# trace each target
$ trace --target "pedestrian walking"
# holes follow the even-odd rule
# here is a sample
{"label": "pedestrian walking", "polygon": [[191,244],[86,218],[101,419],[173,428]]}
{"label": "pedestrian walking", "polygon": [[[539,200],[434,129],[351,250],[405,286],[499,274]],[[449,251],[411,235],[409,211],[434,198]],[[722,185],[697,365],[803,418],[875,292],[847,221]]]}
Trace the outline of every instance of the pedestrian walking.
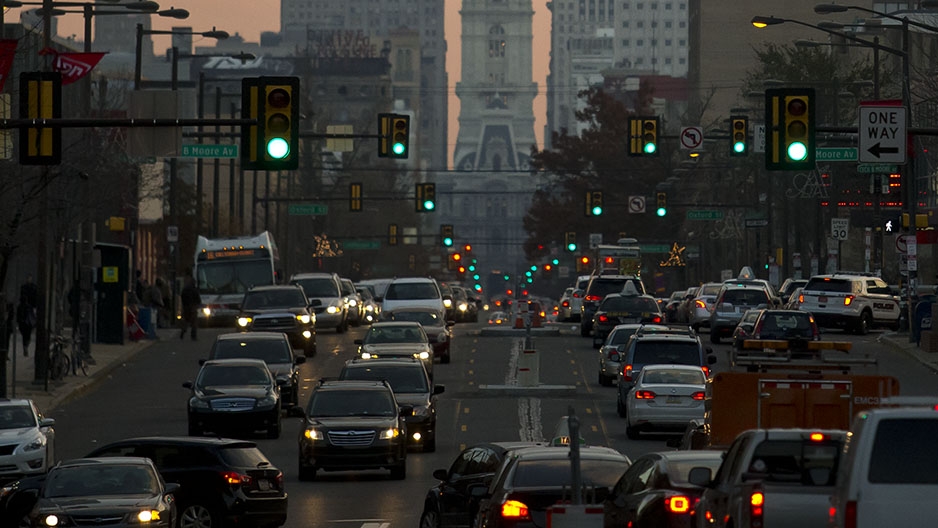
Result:
{"label": "pedestrian walking", "polygon": [[28,349],[31,342],[31,334],[36,325],[37,320],[37,316],[35,307],[31,306],[26,302],[24,297],[21,296],[20,301],[16,310],[16,319],[18,327],[22,336],[23,346],[23,353],[24,357],[28,357]]}
{"label": "pedestrian walking", "polygon": [[166,281],[161,278],[157,278],[156,284],[160,291],[163,303],[163,307],[159,312],[159,327],[166,328],[171,327],[171,322],[172,318],[171,313],[174,306],[173,294],[168,281]]}
{"label": "pedestrian walking", "polygon": [[198,310],[202,302],[199,292],[191,277],[187,277],[185,286],[180,294],[182,309],[182,327],[180,333],[180,339],[184,338],[187,328],[190,332],[191,340],[197,340]]}

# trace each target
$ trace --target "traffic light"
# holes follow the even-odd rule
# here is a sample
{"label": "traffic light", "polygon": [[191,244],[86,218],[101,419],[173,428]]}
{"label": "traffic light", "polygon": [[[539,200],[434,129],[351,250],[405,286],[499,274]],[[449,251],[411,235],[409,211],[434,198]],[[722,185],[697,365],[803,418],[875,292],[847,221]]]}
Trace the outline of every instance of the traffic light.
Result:
{"label": "traffic light", "polygon": [[435,184],[431,183],[418,183],[415,187],[415,210],[418,212],[433,212],[435,209]]}
{"label": "traffic light", "polygon": [[813,169],[815,165],[815,129],[814,90],[809,88],[766,89],[766,150],[765,157],[767,170],[796,170]]}
{"label": "traffic light", "polygon": [[445,224],[441,226],[441,242],[444,247],[452,247],[454,243],[453,226],[451,225]]}
{"label": "traffic light", "polygon": [[565,246],[568,252],[575,252],[577,248],[576,239],[576,232],[565,232]]}
{"label": "traffic light", "polygon": [[731,116],[730,120],[731,147],[730,156],[737,157],[748,155],[748,118],[744,116]]}
{"label": "traffic light", "polygon": [[242,79],[242,111],[244,119],[257,119],[257,125],[243,125],[241,137],[242,153],[242,168],[252,170],[294,170],[298,168],[299,160],[299,77],[258,77]]}
{"label": "traffic light", "polygon": [[[56,119],[62,117],[61,72],[22,72],[20,76],[20,94],[19,117],[23,119]],[[61,128],[45,127],[21,127],[19,137],[19,164],[24,165],[58,165],[61,161],[62,137]]]}
{"label": "traffic light", "polygon": [[603,195],[602,191],[587,191],[586,196],[586,216],[598,216],[602,215],[603,209]]}
{"label": "traffic light", "polygon": [[667,196],[666,192],[656,192],[656,212],[657,216],[662,217],[666,216],[667,212]]}
{"label": "traffic light", "polygon": [[398,224],[388,224],[388,246],[396,246],[398,242]]}
{"label": "traffic light", "polygon": [[577,272],[583,272],[590,271],[590,258],[585,255],[578,257],[576,264]]}
{"label": "traffic light", "polygon": [[629,155],[634,156],[658,156],[658,134],[659,120],[657,116],[650,117],[629,117],[629,124],[630,135],[629,140]]}
{"label": "traffic light", "polygon": [[349,210],[352,212],[362,212],[362,183],[351,183],[349,186]]}
{"label": "traffic light", "polygon": [[410,116],[401,114],[395,114],[385,113],[379,115],[379,143],[378,156],[399,159],[407,159],[409,155],[409,134]]}

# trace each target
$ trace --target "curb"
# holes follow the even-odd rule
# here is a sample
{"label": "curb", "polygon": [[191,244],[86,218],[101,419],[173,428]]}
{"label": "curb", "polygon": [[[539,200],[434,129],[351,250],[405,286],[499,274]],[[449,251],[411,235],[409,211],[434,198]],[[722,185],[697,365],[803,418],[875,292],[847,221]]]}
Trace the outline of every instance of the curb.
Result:
{"label": "curb", "polygon": [[893,333],[891,334],[883,334],[876,341],[880,343],[886,344],[896,350],[901,352],[911,358],[916,360],[925,367],[938,375],[938,363],[923,360],[920,353],[916,353],[914,350],[919,348],[914,344],[905,342],[901,342],[895,338],[907,339],[907,334]]}
{"label": "curb", "polygon": [[75,399],[89,391],[105,380],[111,372],[122,366],[130,359],[138,353],[147,348],[156,341],[150,340],[141,340],[127,350],[122,352],[118,356],[102,365],[96,365],[96,370],[76,385],[59,395],[53,395],[47,405],[47,411],[50,411]]}

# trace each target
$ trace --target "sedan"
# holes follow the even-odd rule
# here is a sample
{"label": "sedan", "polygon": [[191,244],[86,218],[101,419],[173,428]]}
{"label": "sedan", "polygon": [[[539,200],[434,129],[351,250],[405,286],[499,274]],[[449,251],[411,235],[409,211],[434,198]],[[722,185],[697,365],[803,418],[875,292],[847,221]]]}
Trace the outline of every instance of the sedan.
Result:
{"label": "sedan", "polygon": [[709,467],[714,474],[724,459],[721,451],[693,451],[671,451],[646,454],[636,459],[615,485],[603,504],[605,528],[628,526],[691,527],[695,508],[700,499],[702,488],[688,482],[689,470],[696,466]]}
{"label": "sedan", "polygon": [[753,309],[745,312],[733,332],[732,337],[732,345],[738,350],[743,348],[744,341],[752,338],[755,323],[760,314],[764,310],[758,309]]}
{"label": "sedan", "polygon": [[359,345],[359,357],[363,359],[394,358],[417,358],[423,363],[429,376],[433,379],[434,353],[427,334],[419,323],[412,321],[382,321],[372,325],[365,334],[364,338],[355,340],[355,344]]}
{"label": "sedan", "polygon": [[599,305],[593,317],[593,338],[594,348],[600,348],[607,335],[616,325],[634,323],[662,323],[664,319],[656,299],[648,295],[639,295],[632,283],[628,283],[622,294],[608,294]]}
{"label": "sedan", "polygon": [[174,528],[176,523],[176,507],[172,494],[180,488],[176,483],[165,484],[150,459],[137,457],[78,458],[63,462],[51,469],[39,493],[37,502],[29,515],[31,526],[82,526],[101,525],[106,519],[112,527],[143,526],[154,528]]}
{"label": "sedan", "polygon": [[704,417],[704,409],[706,375],[699,366],[683,365],[662,365],[646,365],[641,371],[634,385],[629,392],[626,399],[627,436],[631,439],[638,439],[641,431],[655,428],[682,431],[690,420]]}
{"label": "sedan", "polygon": [[240,333],[220,334],[216,339],[209,354],[209,360],[218,359],[247,358],[263,360],[276,379],[284,405],[297,406],[298,402],[299,383],[298,376],[298,365],[305,362],[305,356],[295,356],[286,335],[282,333],[268,332],[256,332],[246,334]]}
{"label": "sedan", "polygon": [[444,321],[443,313],[433,308],[425,307],[402,307],[382,314],[382,320],[395,321],[410,321],[419,323],[423,328],[433,346],[434,357],[439,357],[442,364],[450,363],[451,357],[451,345],[453,337],[452,327],[456,325],[454,321]]}
{"label": "sedan", "polygon": [[182,386],[191,390],[188,406],[188,424],[189,436],[201,436],[205,431],[224,432],[235,430],[246,431],[266,430],[269,438],[279,438],[281,431],[281,404],[280,393],[275,379],[264,361],[256,359],[222,359],[207,361],[203,364],[194,383],[188,380]]}
{"label": "sedan", "polygon": [[641,328],[644,332],[663,331],[669,331],[668,327],[663,325],[623,324],[614,327],[609,333],[599,352],[599,364],[598,383],[603,386],[611,386],[623,366],[622,360],[628,340]]}
{"label": "sedan", "polygon": [[32,399],[11,399],[9,400],[0,400],[0,480],[14,480],[23,476],[45,473],[55,461],[54,444],[55,433],[53,427],[56,420],[42,416]]}
{"label": "sedan", "polygon": [[496,311],[489,314],[488,324],[490,325],[499,326],[508,324],[509,320],[508,315],[504,312],[500,311]]}

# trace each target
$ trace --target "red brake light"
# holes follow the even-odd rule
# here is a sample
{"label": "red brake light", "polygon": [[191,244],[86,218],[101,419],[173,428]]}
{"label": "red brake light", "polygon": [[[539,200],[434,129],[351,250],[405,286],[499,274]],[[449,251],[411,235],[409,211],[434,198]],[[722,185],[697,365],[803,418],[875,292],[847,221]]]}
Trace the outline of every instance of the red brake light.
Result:
{"label": "red brake light", "polygon": [[699,299],[694,301],[697,308],[703,308],[705,309],[707,307],[705,302]]}
{"label": "red brake light", "polygon": [[848,306],[853,303],[852,302],[855,296],[853,295],[847,295],[844,299],[844,306]]}
{"label": "red brake light", "polygon": [[688,497],[684,496],[665,497],[665,506],[668,512],[673,513],[688,513],[690,510],[690,501]]}
{"label": "red brake light", "polygon": [[222,477],[228,485],[247,485],[251,483],[252,479],[249,475],[237,473],[238,472],[229,471],[227,472],[222,472],[221,475]]}
{"label": "red brake light", "polygon": [[563,301],[562,306],[565,307],[569,307],[570,305],[569,301]]}
{"label": "red brake light", "polygon": [[587,295],[585,298],[586,301],[597,301],[601,300],[599,296],[595,295]]}
{"label": "red brake light", "polygon": [[764,496],[763,492],[757,490],[752,493],[750,499],[750,505],[751,521],[753,521],[753,527],[757,521],[761,523],[761,518],[763,514],[764,500]]}
{"label": "red brake light", "polygon": [[509,500],[502,505],[501,513],[502,517],[506,518],[525,519],[529,518],[529,509],[525,504],[519,501]]}
{"label": "red brake light", "polygon": [[609,318],[604,314],[601,314],[598,318],[599,322],[608,322]]}
{"label": "red brake light", "polygon": [[579,293],[574,293],[573,296],[575,298],[580,298],[581,296],[581,294]]}
{"label": "red brake light", "polygon": [[645,390],[636,391],[635,396],[638,399],[655,399],[656,395],[653,391]]}
{"label": "red brake light", "polygon": [[704,373],[706,377],[709,377],[709,367],[707,366],[701,366],[701,368]]}
{"label": "red brake light", "polygon": [[821,433],[815,432],[816,433],[811,433],[809,437],[811,441],[816,442],[820,442],[824,440],[826,436]]}
{"label": "red brake light", "polygon": [[705,400],[705,392],[700,391],[693,393],[691,396],[693,400],[700,401]]}
{"label": "red brake light", "polygon": [[622,374],[625,381],[632,381],[632,377],[633,367],[631,364],[623,365]]}
{"label": "red brake light", "polygon": [[653,317],[651,321],[653,323],[661,323],[661,319],[662,320],[660,316],[657,315]]}

